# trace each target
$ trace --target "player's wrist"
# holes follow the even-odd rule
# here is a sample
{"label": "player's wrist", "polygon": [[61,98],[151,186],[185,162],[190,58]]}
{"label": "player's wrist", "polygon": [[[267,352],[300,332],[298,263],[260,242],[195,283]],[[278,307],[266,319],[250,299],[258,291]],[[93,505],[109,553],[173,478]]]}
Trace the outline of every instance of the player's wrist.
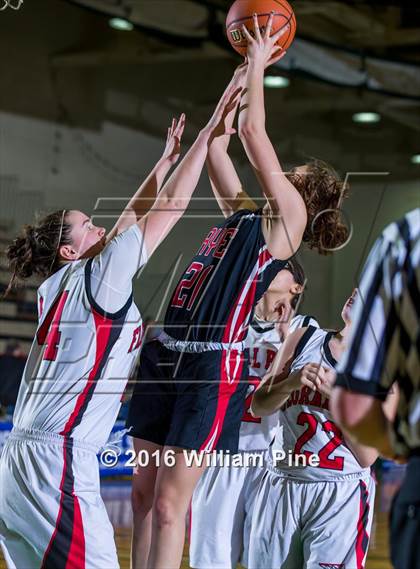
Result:
{"label": "player's wrist", "polygon": [[261,54],[249,60],[248,67],[248,74],[252,74],[256,73],[260,74],[264,74],[266,64],[267,60],[265,56]]}

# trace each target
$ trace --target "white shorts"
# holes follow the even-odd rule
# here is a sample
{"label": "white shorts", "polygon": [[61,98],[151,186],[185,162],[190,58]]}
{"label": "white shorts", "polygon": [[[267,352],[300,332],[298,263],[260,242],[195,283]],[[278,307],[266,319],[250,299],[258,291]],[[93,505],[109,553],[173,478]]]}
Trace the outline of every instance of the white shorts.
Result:
{"label": "white shorts", "polygon": [[94,448],[87,444],[68,439],[56,434],[37,431],[23,431],[15,429],[6,441],[0,460],[0,542],[9,568],[27,569],[115,569],[119,567],[112,526],[100,495],[98,462]]}
{"label": "white shorts", "polygon": [[[261,478],[265,471],[265,467],[255,466],[241,467],[211,466],[206,469],[194,492],[191,504],[190,533],[190,566],[195,569],[224,569],[235,568],[239,562],[246,567],[247,563],[249,534],[251,523],[250,515],[253,503]],[[262,459],[265,453],[240,453],[245,456],[258,454]]]}
{"label": "white shorts", "polygon": [[367,553],[373,516],[375,489],[375,483],[371,475],[361,478],[351,474],[339,481],[303,481],[280,476],[271,470],[266,470],[255,498],[249,547],[248,569],[295,569],[305,567],[305,569],[335,568],[344,569],[363,569]]}

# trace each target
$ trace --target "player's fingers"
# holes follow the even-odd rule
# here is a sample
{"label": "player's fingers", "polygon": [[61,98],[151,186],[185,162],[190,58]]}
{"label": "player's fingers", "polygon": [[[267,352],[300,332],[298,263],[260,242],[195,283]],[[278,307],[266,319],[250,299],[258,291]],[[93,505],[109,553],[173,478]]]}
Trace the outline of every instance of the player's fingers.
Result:
{"label": "player's fingers", "polygon": [[256,13],[253,14],[254,31],[255,35],[255,39],[260,43],[262,40],[261,33],[260,31],[258,17]]}
{"label": "player's fingers", "polygon": [[182,113],[179,118],[177,125],[175,129],[174,134],[179,137],[182,136],[182,133],[185,127],[185,115],[186,114]]}
{"label": "player's fingers", "polygon": [[310,379],[304,376],[303,375],[301,382],[301,384],[305,386],[310,388],[311,390],[316,391],[317,387],[314,382]]}
{"label": "player's fingers", "polygon": [[240,94],[243,91],[242,87],[236,87],[238,88],[233,88],[229,90],[225,99],[225,106],[229,106],[233,105],[234,106],[237,104]]}
{"label": "player's fingers", "polygon": [[264,34],[264,40],[270,37],[271,35],[272,26],[273,22],[274,15],[274,11],[271,11],[270,15],[268,19],[266,28]]}
{"label": "player's fingers", "polygon": [[242,27],[242,30],[244,35],[246,38],[248,43],[251,43],[255,40],[249,32],[246,26],[243,23]]}
{"label": "player's fingers", "polygon": [[290,28],[290,24],[287,24],[281,28],[271,36],[271,39],[273,43],[276,43],[280,37],[282,37],[284,34],[288,32]]}

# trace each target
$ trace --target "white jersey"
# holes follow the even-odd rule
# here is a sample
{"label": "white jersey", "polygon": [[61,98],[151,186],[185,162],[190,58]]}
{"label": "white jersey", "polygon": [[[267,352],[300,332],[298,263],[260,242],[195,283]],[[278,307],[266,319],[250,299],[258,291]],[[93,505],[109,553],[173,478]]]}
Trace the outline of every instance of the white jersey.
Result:
{"label": "white jersey", "polygon": [[[249,328],[246,345],[250,352],[249,373],[249,386],[245,406],[245,410],[240,429],[239,451],[249,452],[256,451],[265,451],[273,440],[277,429],[279,415],[275,414],[261,418],[253,417],[249,410],[253,394],[270,367],[282,342],[274,324],[254,319]],[[318,327],[316,320],[309,316],[297,315],[291,321],[288,334],[300,327],[314,326]]]}
{"label": "white jersey", "polygon": [[[338,426],[333,422],[329,409],[329,398],[318,391],[313,391],[308,387],[304,386],[297,390],[292,392],[287,401],[280,410],[279,423],[283,428],[281,445],[275,440],[273,446],[275,451],[280,445],[286,454],[284,461],[275,461],[276,471],[293,478],[319,481],[336,479],[348,475],[359,475],[364,478],[371,469],[363,469],[343,440],[343,436]],[[326,367],[334,369],[336,362],[329,347],[329,342],[335,333],[309,327],[297,345],[291,367],[290,373],[300,370],[308,363],[319,363]],[[295,461],[290,465],[290,457],[303,454],[308,458],[312,455],[316,455],[319,460],[319,466],[302,465],[296,466]]]}
{"label": "white jersey", "polygon": [[23,376],[13,420],[15,428],[28,430],[45,431],[88,442],[99,447],[105,444],[119,411],[121,397],[139,351],[143,332],[140,314],[132,298],[132,279],[140,267],[145,264],[147,257],[142,234],[136,224],[114,238],[97,257],[67,264],[44,282],[38,292],[39,324]]}

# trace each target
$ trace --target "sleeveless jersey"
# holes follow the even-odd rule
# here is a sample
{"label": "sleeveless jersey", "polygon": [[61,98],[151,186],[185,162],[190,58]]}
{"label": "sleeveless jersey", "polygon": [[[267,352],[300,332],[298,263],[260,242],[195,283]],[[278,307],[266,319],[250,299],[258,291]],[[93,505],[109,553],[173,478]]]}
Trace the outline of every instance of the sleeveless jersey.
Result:
{"label": "sleeveless jersey", "polygon": [[[269,369],[277,352],[283,344],[273,323],[254,319],[250,324],[248,335],[245,341],[245,345],[249,350],[249,383],[245,405],[245,409],[240,429],[239,451],[251,452],[256,451],[266,451],[273,440],[277,430],[279,419],[277,413],[260,418],[253,417],[249,410],[254,392]],[[312,325],[318,328],[318,323],[310,316],[297,315],[291,319],[289,333],[301,327]]]}
{"label": "sleeveless jersey", "polygon": [[168,335],[177,340],[195,342],[217,342],[230,343],[243,341],[246,337],[249,323],[252,318],[254,307],[278,272],[284,267],[287,261],[275,260],[268,251],[262,231],[262,209],[254,211],[242,210],[236,212],[222,223],[212,228],[177,284],[166,313],[164,330]]}
{"label": "sleeveless jersey", "polygon": [[[283,427],[283,436],[282,447],[287,456],[282,462],[276,461],[275,465],[282,474],[295,478],[318,481],[336,479],[349,474],[359,474],[366,477],[370,470],[362,468],[351,451],[346,445],[339,427],[333,422],[329,409],[329,398],[318,391],[313,391],[308,387],[304,386],[297,390],[292,392],[289,398],[280,410],[279,424]],[[296,348],[290,373],[302,369],[307,363],[319,363],[325,367],[333,369],[337,363],[333,357],[328,344],[334,333],[312,327],[309,327]],[[307,456],[317,455],[319,459],[319,466],[294,466],[290,466],[288,457],[298,454]],[[273,445],[273,449],[281,448],[276,440]]]}
{"label": "sleeveless jersey", "polygon": [[[131,290],[131,278],[146,259],[140,230],[136,226],[116,238],[104,249],[104,253],[93,259],[73,262],[68,264],[46,280],[38,290],[39,323],[24,372],[13,420],[15,428],[45,431],[85,441],[99,447],[105,444],[119,412],[121,397],[136,360],[142,338],[142,326],[140,314],[132,299]],[[132,266],[127,275],[127,293],[124,306],[119,303],[120,309],[113,313],[106,313],[98,304],[92,292],[96,288],[95,276],[105,275],[109,286],[112,278],[116,279],[113,285],[121,287],[126,281],[121,281],[123,268],[117,271],[114,265],[107,276],[103,263],[110,254],[119,254],[121,263]],[[137,250],[141,254],[136,258]]]}

